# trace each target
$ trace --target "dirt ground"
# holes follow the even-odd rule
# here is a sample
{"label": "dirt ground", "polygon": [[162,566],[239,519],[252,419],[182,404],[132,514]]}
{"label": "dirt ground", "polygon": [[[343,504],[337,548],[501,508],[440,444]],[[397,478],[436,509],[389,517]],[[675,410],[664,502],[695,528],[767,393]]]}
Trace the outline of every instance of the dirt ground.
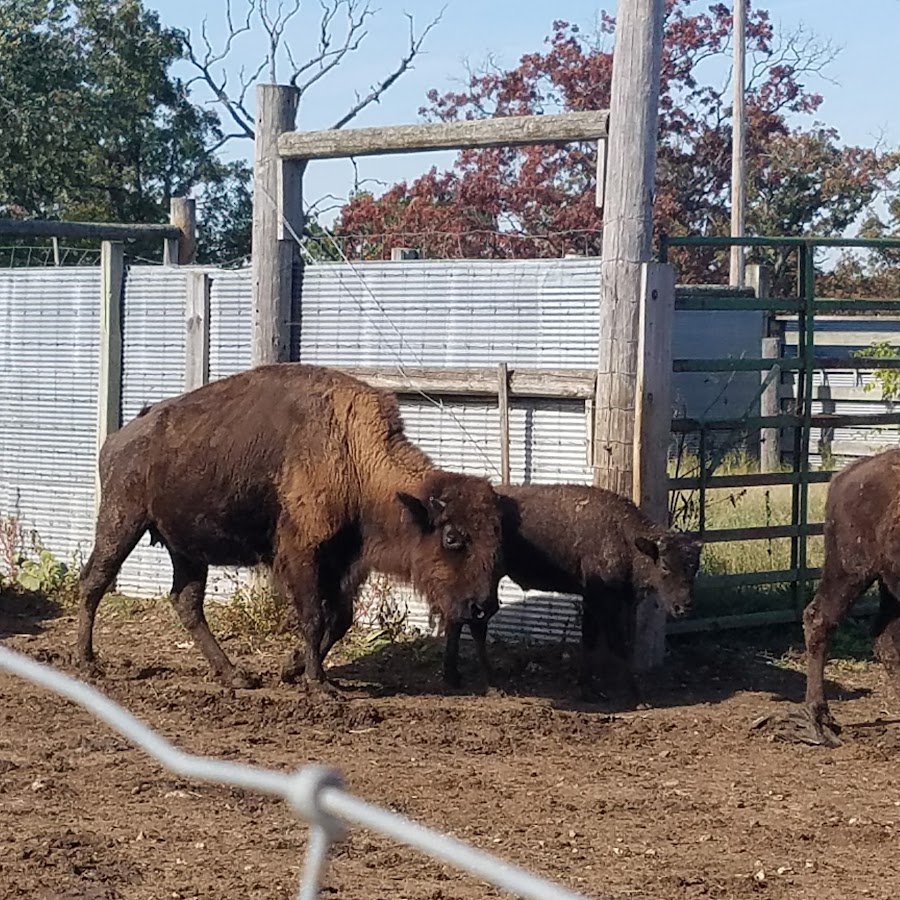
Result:
{"label": "dirt ground", "polygon": [[[227,691],[208,681],[206,667],[165,603],[135,611],[103,614],[95,637],[107,671],[100,688],[185,750],[287,770],[315,761],[338,766],[351,791],[598,898],[893,898],[900,894],[900,727],[896,701],[877,666],[831,667],[829,691],[847,743],[836,750],[782,743],[748,727],[757,716],[802,698],[803,676],[732,636],[674,644],[666,671],[646,683],[650,709],[620,714],[571,703],[572,659],[558,649],[496,648],[501,690],[443,691],[436,643],[424,640],[385,647],[333,667],[347,698],[312,702],[301,689],[276,683],[284,645],[236,639],[222,641],[228,653],[267,679],[260,691]],[[0,690],[0,897],[100,900],[294,897],[308,830],[281,803],[242,791],[179,781],[79,708],[3,673]],[[465,900],[507,896],[468,876],[363,830],[334,849],[323,896],[360,900]],[[6,597],[0,627],[3,643],[68,671],[74,630],[73,617]],[[473,670],[470,646],[465,642],[465,673]]]}

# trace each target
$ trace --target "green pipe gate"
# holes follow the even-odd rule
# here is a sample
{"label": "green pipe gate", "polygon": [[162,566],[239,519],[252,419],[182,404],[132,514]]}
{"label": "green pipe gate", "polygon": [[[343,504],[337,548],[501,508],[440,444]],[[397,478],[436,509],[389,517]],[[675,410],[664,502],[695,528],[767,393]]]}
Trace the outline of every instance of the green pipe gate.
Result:
{"label": "green pipe gate", "polygon": [[[814,395],[813,382],[815,371],[900,369],[900,358],[838,357],[815,357],[816,314],[900,313],[900,299],[837,299],[816,297],[815,251],[826,248],[900,249],[900,240],[799,237],[662,237],[658,261],[668,262],[671,247],[728,250],[732,245],[796,254],[796,289],[790,297],[761,296],[757,290],[708,285],[678,287],[675,300],[675,310],[710,311],[762,311],[770,320],[777,316],[796,317],[798,328],[797,357],[761,358],[673,358],[673,373],[761,373],[761,382],[757,401],[771,381],[780,382],[780,372],[795,373],[796,387],[794,410],[773,415],[748,415],[724,419],[673,418],[672,433],[682,439],[693,435],[699,462],[697,475],[669,478],[670,509],[673,496],[685,490],[698,492],[699,532],[706,544],[790,538],[789,568],[698,577],[698,591],[720,591],[741,587],[783,584],[790,586],[791,608],[723,616],[669,624],[672,632],[799,621],[812,583],[821,575],[821,569],[808,565],[808,538],[823,534],[823,523],[809,521],[809,485],[829,482],[836,469],[813,471],[810,465],[810,443],[813,429],[842,427],[900,425],[900,413],[841,415],[830,413],[813,414]],[[721,529],[706,527],[707,492],[719,488],[748,488],[791,485],[791,519],[790,524]],[[709,443],[715,434],[754,431],[765,429],[792,429],[791,471],[715,475],[719,461]]]}

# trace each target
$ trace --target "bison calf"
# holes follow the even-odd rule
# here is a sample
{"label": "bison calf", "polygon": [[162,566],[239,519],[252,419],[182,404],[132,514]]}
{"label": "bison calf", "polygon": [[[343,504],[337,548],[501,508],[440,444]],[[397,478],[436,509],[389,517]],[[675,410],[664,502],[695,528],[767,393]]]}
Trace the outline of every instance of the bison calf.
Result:
{"label": "bison calf", "polygon": [[293,602],[306,645],[304,654],[292,654],[283,674],[289,681],[304,671],[309,682],[325,687],[323,659],[351,625],[354,599],[370,570],[379,570],[412,583],[444,623],[478,617],[494,595],[500,551],[500,512],[497,498],[488,480],[441,471],[406,437],[395,397],[329,368],[291,363],[254,368],[154,405],[107,438],[100,455],[101,497],[94,548],[79,578],[82,594],[77,647],[80,662],[90,668],[94,662],[92,631],[99,601],[144,533],[167,548],[173,565],[172,604],[221,683],[249,687],[256,681],[236,670],[209,629],[202,609],[209,565],[271,565],[279,592]]}
{"label": "bison calf", "polygon": [[825,556],[822,575],[814,598],[804,610],[803,625],[806,650],[806,705],[818,735],[829,743],[821,729],[839,730],[829,711],[824,692],[824,672],[829,638],[856,600],[877,581],[880,589],[880,610],[873,627],[875,655],[900,687],[900,450],[889,451],[855,461],[831,478],[827,494],[824,529]]}
{"label": "bison calf", "polygon": [[[669,614],[681,615],[690,607],[702,544],[695,538],[657,526],[626,497],[597,487],[568,484],[530,485],[495,487],[501,501],[504,573],[522,588],[581,595],[583,599],[581,635],[582,649],[579,682],[585,695],[592,693],[596,652],[601,648],[607,660],[616,662],[634,700],[637,696],[631,667],[625,659],[639,596],[644,592],[655,591]],[[444,669],[445,679],[452,684],[459,684],[458,655],[461,622],[448,630]],[[496,600],[486,610],[486,617],[469,625],[484,674],[489,675],[486,647],[487,620],[499,609]]]}

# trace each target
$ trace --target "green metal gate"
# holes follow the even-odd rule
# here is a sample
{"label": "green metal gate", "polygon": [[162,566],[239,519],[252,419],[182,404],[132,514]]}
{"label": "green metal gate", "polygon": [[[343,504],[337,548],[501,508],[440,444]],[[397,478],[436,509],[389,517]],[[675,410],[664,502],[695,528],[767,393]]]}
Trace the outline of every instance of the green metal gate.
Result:
{"label": "green metal gate", "polygon": [[[815,292],[815,252],[822,248],[900,249],[900,240],[804,238],[740,238],[669,237],[662,240],[658,259],[667,263],[670,247],[727,249],[734,245],[796,254],[796,288],[789,297],[758,296],[755,290],[711,286],[679,287],[674,307],[679,310],[723,311],[759,310],[771,317],[782,315],[797,318],[798,349],[796,358],[713,358],[673,359],[674,373],[769,372],[768,378],[761,381],[758,397],[780,372],[796,373],[796,402],[793,411],[764,416],[750,412],[737,418],[707,419],[673,418],[672,433],[678,437],[692,436],[698,459],[697,474],[670,478],[670,498],[683,491],[695,492],[698,499],[698,530],[707,544],[790,538],[790,562],[788,568],[749,572],[701,575],[698,579],[698,595],[757,586],[780,585],[788,587],[790,602],[786,607],[748,614],[720,615],[715,610],[692,622],[672,623],[671,631],[797,621],[821,570],[809,564],[808,538],[823,534],[823,522],[810,520],[809,486],[829,481],[835,470],[811,470],[810,445],[813,429],[858,426],[900,425],[900,413],[845,415],[814,413],[813,375],[815,371],[900,369],[900,359],[815,357],[816,314],[900,312],[900,299],[868,300],[818,298]],[[791,486],[790,524],[727,528],[708,528],[707,503],[710,490],[778,486]],[[792,431],[790,471],[763,472],[717,475],[716,437],[724,433],[747,432],[769,428]]]}

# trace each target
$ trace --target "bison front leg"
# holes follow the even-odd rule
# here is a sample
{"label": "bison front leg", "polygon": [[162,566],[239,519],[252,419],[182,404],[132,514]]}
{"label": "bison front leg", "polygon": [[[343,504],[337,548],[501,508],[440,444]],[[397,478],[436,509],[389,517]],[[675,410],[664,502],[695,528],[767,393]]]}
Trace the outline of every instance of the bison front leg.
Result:
{"label": "bison front leg", "polygon": [[447,625],[443,667],[443,680],[450,687],[457,688],[461,686],[462,681],[459,669],[459,652],[461,636],[463,626],[461,621],[456,620]]}
{"label": "bison front leg", "polygon": [[96,527],[95,545],[79,576],[80,603],[76,652],[76,663],[84,670],[93,674],[99,674],[93,644],[93,631],[96,614],[101,599],[113,583],[122,565],[147,530],[142,509],[120,509],[107,499],[101,506]]}
{"label": "bison front leg", "polygon": [[261,682],[258,677],[244,672],[236,668],[224,652],[212,632],[206,619],[203,607],[208,568],[205,564],[196,562],[178,554],[171,553],[173,569],[173,583],[170,599],[183,625],[207,661],[216,680],[224,686],[249,689],[259,687]]}
{"label": "bison front leg", "polygon": [[470,631],[474,641],[481,675],[487,688],[494,685],[493,669],[490,662],[487,652],[487,642],[488,620],[487,618],[477,621],[470,622]]}
{"label": "bison front leg", "polygon": [[290,553],[279,553],[276,557],[273,570],[281,591],[293,602],[297,615],[298,625],[304,640],[304,648],[291,651],[282,669],[282,680],[292,684],[303,678],[310,688],[333,694],[337,688],[327,680],[324,668],[324,659],[334,644],[344,636],[352,623],[353,598],[340,591],[320,591],[320,574],[316,565],[314,552],[302,548]]}

